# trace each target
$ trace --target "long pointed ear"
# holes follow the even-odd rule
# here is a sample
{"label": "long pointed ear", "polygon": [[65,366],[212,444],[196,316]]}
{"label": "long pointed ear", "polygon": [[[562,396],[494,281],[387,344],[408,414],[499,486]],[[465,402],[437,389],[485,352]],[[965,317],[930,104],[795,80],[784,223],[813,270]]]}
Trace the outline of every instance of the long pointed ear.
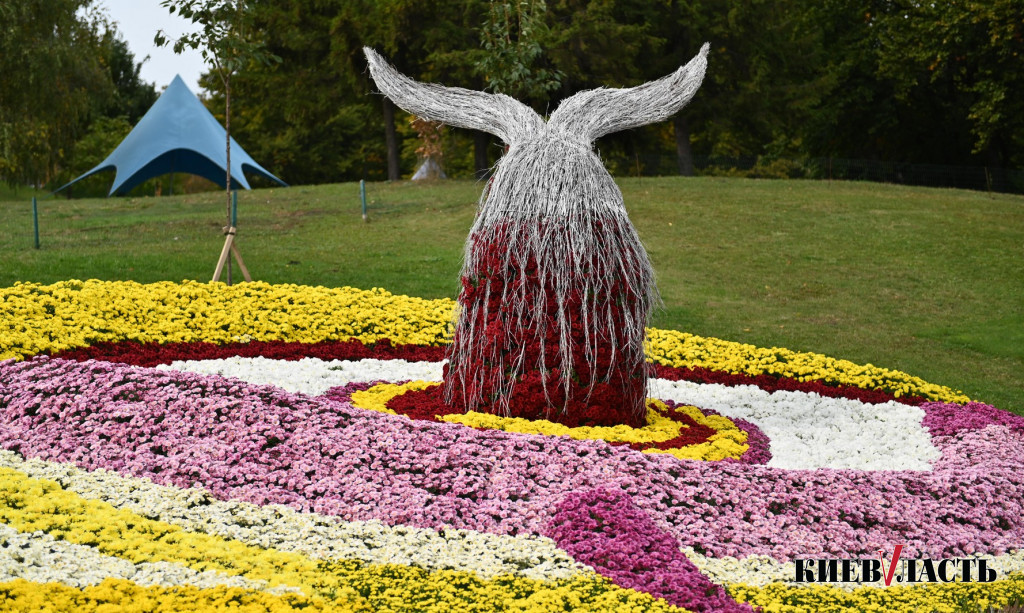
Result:
{"label": "long pointed ear", "polygon": [[601,88],[580,92],[563,101],[550,117],[548,123],[552,126],[557,125],[564,126],[571,133],[583,134],[590,142],[610,133],[662,121],[670,117],[686,105],[699,88],[705,74],[709,45],[705,43],[698,54],[689,62],[670,75],[632,88],[616,89]]}
{"label": "long pointed ear", "polygon": [[369,62],[371,75],[380,90],[399,107],[416,116],[453,126],[484,131],[496,135],[506,143],[510,144],[534,133],[543,126],[543,121],[531,108],[508,96],[415,81],[397,71],[372,49],[364,47],[364,52]]}

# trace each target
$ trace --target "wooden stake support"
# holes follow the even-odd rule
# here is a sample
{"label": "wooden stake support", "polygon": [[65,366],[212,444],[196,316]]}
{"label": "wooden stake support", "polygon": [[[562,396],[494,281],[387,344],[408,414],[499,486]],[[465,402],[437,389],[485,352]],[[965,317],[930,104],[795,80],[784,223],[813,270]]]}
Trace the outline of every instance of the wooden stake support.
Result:
{"label": "wooden stake support", "polygon": [[245,281],[249,282],[253,281],[245,265],[238,249],[234,241],[237,230],[232,226],[225,229],[226,239],[211,282],[219,281],[225,266],[228,262],[229,255],[233,255],[243,275]]}

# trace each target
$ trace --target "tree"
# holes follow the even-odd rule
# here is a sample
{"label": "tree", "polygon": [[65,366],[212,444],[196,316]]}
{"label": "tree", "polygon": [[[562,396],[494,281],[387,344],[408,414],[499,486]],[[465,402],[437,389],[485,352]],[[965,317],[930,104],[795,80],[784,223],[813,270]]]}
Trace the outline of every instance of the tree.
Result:
{"label": "tree", "polygon": [[[124,116],[111,118],[101,116],[94,120],[86,134],[74,144],[74,153],[69,162],[68,167],[64,169],[62,182],[71,180],[92,169],[103,161],[131,131],[132,126]],[[66,188],[67,197],[71,198],[72,190],[77,197],[107,197],[110,186],[110,177],[100,173],[77,182],[74,186]]]}
{"label": "tree", "polygon": [[[380,139],[367,136],[383,132],[379,100],[369,96],[369,86],[364,59],[355,55],[361,46],[371,3],[361,6],[359,0],[295,0],[288,3],[260,3],[254,6],[253,25],[261,33],[268,52],[280,57],[282,61],[272,65],[250,64],[236,75],[232,90],[240,104],[231,124],[249,141],[249,151],[259,159],[271,160],[280,175],[291,183],[325,183],[348,179],[385,179],[381,169],[386,153]],[[214,80],[203,79],[213,102],[223,101],[223,86]]]}
{"label": "tree", "polygon": [[504,93],[520,100],[535,100],[558,88],[563,76],[557,69],[548,68],[540,64],[544,51],[541,42],[546,40],[547,26],[545,21],[547,10],[545,0],[492,0],[488,8],[487,17],[481,29],[481,46],[484,51],[476,65],[476,69],[483,78],[489,90],[498,93]]}
{"label": "tree", "polygon": [[94,9],[92,0],[0,0],[0,160],[0,175],[10,186],[27,183],[42,184],[49,181],[64,162],[75,141],[82,135],[92,119],[114,95],[110,78],[101,61],[104,56],[103,35],[108,26],[103,15]]}
{"label": "tree", "polygon": [[[967,138],[965,142],[934,143],[954,152],[959,162],[972,156],[979,162],[993,166],[1024,165],[1024,73],[1020,70],[1024,55],[1024,6],[1017,0],[992,0],[988,2],[932,3],[906,2],[872,20],[883,26],[886,36],[879,38],[879,75],[894,81],[897,101],[918,103],[931,96],[944,112],[930,117],[932,131],[952,136],[951,131]],[[921,134],[930,127],[920,126]]]}
{"label": "tree", "polygon": [[[488,2],[483,0],[441,0],[430,4],[412,0],[381,0],[373,3],[370,11],[348,17],[364,25],[359,28],[361,43],[356,50],[366,45],[384,52],[404,72],[425,80],[438,81],[468,87],[476,87],[482,85],[474,65],[479,55],[474,52],[479,44],[480,21]],[[396,129],[395,107],[389,99],[381,97],[383,115],[389,180],[399,179],[399,151],[401,147]],[[477,135],[475,139],[478,162],[489,141],[485,136]]]}
{"label": "tree", "polygon": [[1018,67],[1024,52],[1024,7],[1013,0],[955,3],[894,2],[890,0],[822,0],[806,8],[801,18],[819,38],[818,52],[806,58],[814,67],[809,109],[802,131],[802,147],[806,155],[848,157],[937,164],[1007,166],[1024,164],[1024,101],[1015,93],[1024,90],[1024,77]]}
{"label": "tree", "polygon": [[143,62],[136,62],[134,57],[125,41],[116,30],[109,30],[106,37],[106,44],[108,51],[106,62],[115,90],[115,97],[104,111],[104,115],[109,118],[125,117],[130,125],[135,125],[156,101],[159,96],[153,83],[144,82],[140,77],[140,72]]}
{"label": "tree", "polygon": [[[265,52],[263,41],[258,38],[258,32],[252,27],[253,11],[250,0],[161,0],[161,5],[167,8],[171,14],[176,13],[200,26],[200,31],[184,34],[173,42],[173,50],[179,54],[187,48],[200,50],[203,58],[223,84],[225,97],[226,167],[226,233],[230,244],[232,230],[231,199],[231,139],[230,130],[231,108],[231,80],[235,73],[250,63],[270,64],[281,60],[276,56]],[[160,29],[153,40],[157,46],[164,46],[170,42]],[[231,284],[231,266],[229,258],[227,265],[227,282]]]}
{"label": "tree", "polygon": [[808,28],[817,33],[820,45],[817,53],[806,59],[815,66],[807,121],[801,131],[804,151],[811,156],[877,159],[912,159],[921,153],[913,150],[918,146],[915,138],[908,139],[904,136],[919,131],[909,125],[931,120],[940,110],[928,99],[906,104],[897,99],[893,79],[879,75],[880,44],[888,35],[886,31],[890,23],[885,14],[892,6],[884,0],[823,0],[805,11],[802,17]]}

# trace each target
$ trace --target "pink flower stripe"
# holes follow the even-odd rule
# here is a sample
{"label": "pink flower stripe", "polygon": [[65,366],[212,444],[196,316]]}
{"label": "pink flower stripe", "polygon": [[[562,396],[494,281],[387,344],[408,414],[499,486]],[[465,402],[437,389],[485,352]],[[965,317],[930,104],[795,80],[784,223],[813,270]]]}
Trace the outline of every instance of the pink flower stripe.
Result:
{"label": "pink flower stripe", "polygon": [[596,489],[568,495],[559,506],[547,530],[547,535],[578,561],[590,566],[620,586],[646,592],[688,610],[700,612],[736,613],[753,611],[749,605],[736,603],[724,590],[707,579],[690,560],[681,553],[679,540],[662,530],[621,490]]}
{"label": "pink flower stripe", "polygon": [[276,503],[343,517],[435,528],[450,526],[503,534],[544,533],[552,513],[571,493],[596,489],[625,493],[674,539],[712,557],[766,554],[783,561],[798,557],[870,557],[894,543],[905,544],[904,555],[942,557],[979,553],[998,554],[1024,544],[1024,471],[1019,470],[1024,451],[1024,434],[1015,424],[992,423],[976,430],[970,413],[995,411],[983,405],[932,407],[937,418],[963,426],[933,439],[942,456],[931,471],[778,470],[756,465],[680,461],[660,454],[646,454],[596,441],[582,441],[476,430],[359,410],[345,404],[219,378],[135,368],[103,362],[37,358],[22,362],[0,362],[0,446],[30,457],[73,463],[85,469],[106,468],[176,486],[202,485],[219,497],[242,499],[259,504]]}
{"label": "pink flower stripe", "polygon": [[[80,361],[92,359],[150,367],[180,360],[221,359],[231,357],[264,357],[269,359],[294,360],[311,357],[327,360],[390,359],[403,359],[409,361],[442,361],[447,347],[406,344],[392,344],[390,340],[384,339],[373,344],[364,344],[356,340],[307,343],[276,341],[257,341],[220,345],[202,342],[184,343],[140,343],[132,341],[99,343],[95,345],[55,353],[52,357]],[[894,400],[905,404],[918,405],[925,400],[919,396],[897,396],[881,390],[866,390],[852,386],[827,384],[820,381],[803,381],[766,374],[758,375],[737,374],[698,368],[679,368],[655,363],[653,367],[657,377],[675,381],[683,380],[701,383],[713,383],[730,386],[753,385],[769,392],[784,390],[818,394],[825,397],[848,398],[871,404],[880,404]]]}

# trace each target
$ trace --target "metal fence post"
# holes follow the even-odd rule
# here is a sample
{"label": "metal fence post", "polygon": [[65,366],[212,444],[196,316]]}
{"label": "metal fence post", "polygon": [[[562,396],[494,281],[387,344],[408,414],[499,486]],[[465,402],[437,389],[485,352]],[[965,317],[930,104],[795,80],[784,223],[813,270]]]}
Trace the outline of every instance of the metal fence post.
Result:
{"label": "metal fence post", "polygon": [[34,245],[36,249],[40,249],[39,226],[38,217],[38,213],[37,198],[33,196],[32,201],[33,220],[34,228]]}
{"label": "metal fence post", "polygon": [[360,180],[360,193],[362,213],[362,218],[365,223],[367,220],[367,206],[366,197],[365,180]]}

